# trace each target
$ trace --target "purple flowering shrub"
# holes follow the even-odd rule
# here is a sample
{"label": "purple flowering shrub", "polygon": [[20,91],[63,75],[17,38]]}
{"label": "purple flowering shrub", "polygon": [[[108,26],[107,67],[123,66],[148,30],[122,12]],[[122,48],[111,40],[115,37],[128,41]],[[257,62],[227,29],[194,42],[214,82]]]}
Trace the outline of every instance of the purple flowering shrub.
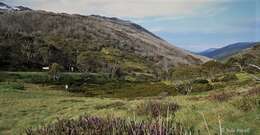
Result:
{"label": "purple flowering shrub", "polygon": [[173,119],[167,120],[169,119],[159,119],[151,121],[142,121],[140,122],[129,120],[117,118],[108,118],[90,117],[81,117],[76,120],[59,120],[55,123],[41,128],[35,129],[27,129],[26,132],[27,135],[178,135],[191,134],[195,134],[195,130],[192,128],[185,128],[182,124],[176,123]]}

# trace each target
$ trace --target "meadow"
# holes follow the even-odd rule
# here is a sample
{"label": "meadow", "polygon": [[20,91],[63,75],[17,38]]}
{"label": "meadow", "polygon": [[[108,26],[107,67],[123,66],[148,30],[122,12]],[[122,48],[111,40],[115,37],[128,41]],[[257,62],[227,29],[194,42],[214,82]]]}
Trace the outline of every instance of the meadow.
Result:
{"label": "meadow", "polygon": [[[188,95],[180,94],[172,84],[166,81],[156,82],[134,82],[136,83],[112,81],[104,84],[98,79],[94,80],[100,83],[85,84],[79,89],[74,86],[74,88],[66,90],[64,86],[68,81],[52,83],[47,82],[47,73],[41,72],[1,72],[0,81],[0,134],[25,134],[29,130],[35,130],[57,122],[63,119],[67,120],[70,119],[76,120],[83,116],[103,118],[113,118],[133,121],[136,123],[146,121],[154,121],[162,119],[170,119],[182,124],[182,126],[188,129],[190,128],[194,129],[196,134],[241,134],[256,135],[260,134],[260,84],[254,81],[248,73],[236,73],[238,80],[223,82],[209,82],[213,85],[213,90],[201,92],[195,92]],[[81,75],[80,73],[65,73],[66,77],[70,76],[70,81],[78,82]]]}

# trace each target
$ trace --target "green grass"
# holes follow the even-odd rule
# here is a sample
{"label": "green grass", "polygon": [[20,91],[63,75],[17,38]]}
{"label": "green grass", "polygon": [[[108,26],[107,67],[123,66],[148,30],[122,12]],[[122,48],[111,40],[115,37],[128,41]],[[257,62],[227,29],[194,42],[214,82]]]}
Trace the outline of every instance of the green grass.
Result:
{"label": "green grass", "polygon": [[[246,92],[255,86],[260,87],[259,84],[248,84],[241,86],[240,82],[244,82],[251,78],[249,75],[242,73],[237,75],[239,79],[238,82],[227,83],[223,83],[224,87],[219,88],[206,92],[193,94],[186,96],[178,95],[173,88],[168,82],[160,83],[161,82],[153,83],[109,83],[102,85],[85,85],[87,92],[92,92],[93,96],[92,97],[86,96],[87,93],[72,93],[64,91],[63,87],[59,86],[26,83],[22,81],[26,76],[43,74],[45,73],[26,73],[20,72],[21,78],[10,81],[11,76],[8,77],[6,82],[0,82],[0,134],[7,135],[20,134],[27,128],[33,127],[34,128],[55,122],[59,118],[77,118],[82,115],[101,116],[101,117],[112,116],[126,118],[132,118],[138,120],[150,119],[150,116],[140,115],[136,113],[137,106],[147,101],[151,101],[155,100],[163,103],[172,102],[177,103],[180,107],[176,113],[175,111],[175,119],[188,127],[194,127],[201,130],[202,134],[207,134],[203,118],[201,114],[205,114],[205,118],[208,123],[211,134],[219,133],[219,121],[218,117],[220,116],[222,127],[227,131],[223,134],[232,134],[231,131],[236,130],[244,130],[246,135],[256,135],[260,134],[259,126],[260,124],[260,107],[258,106],[249,111],[243,111],[236,105]],[[227,92],[241,92],[241,95],[236,95],[224,102],[220,102],[210,99],[208,96],[213,93],[220,93],[224,91]],[[168,92],[171,94],[166,97],[157,96],[162,92]],[[251,98],[260,99],[260,95]],[[6,79],[3,75],[2,78]]]}
{"label": "green grass", "polygon": [[[116,99],[111,99],[89,98],[81,97],[63,91],[49,90],[52,88],[33,85],[28,85],[27,83],[25,91],[21,91],[13,89],[6,90],[6,87],[0,87],[0,134],[17,134],[21,133],[24,129],[32,126],[37,127],[37,126],[55,121],[58,118],[75,118],[81,115],[89,114],[94,115],[105,115],[109,112],[114,112],[112,107],[108,105],[117,102],[119,101]],[[115,114],[119,116],[122,114],[126,113],[126,111],[119,111]],[[107,105],[109,107],[102,107],[105,109],[96,109],[102,105]]]}
{"label": "green grass", "polygon": [[166,92],[169,95],[173,96],[177,94],[176,90],[173,86],[169,86],[159,82],[153,83],[137,83],[119,82],[115,82],[113,83],[108,83],[100,85],[87,85],[82,88],[85,93],[86,96],[97,96],[101,97],[120,98],[126,98],[131,99],[141,97],[145,97],[158,96],[161,94]]}

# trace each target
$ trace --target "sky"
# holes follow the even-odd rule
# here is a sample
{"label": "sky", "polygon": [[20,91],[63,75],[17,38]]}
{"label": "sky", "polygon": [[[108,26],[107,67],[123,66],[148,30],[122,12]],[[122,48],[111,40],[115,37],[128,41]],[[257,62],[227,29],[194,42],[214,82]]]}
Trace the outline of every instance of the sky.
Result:
{"label": "sky", "polygon": [[116,17],[134,22],[140,25],[174,45],[190,51],[197,52],[211,48],[219,48],[237,42],[249,42],[260,41],[260,0],[0,0],[0,1],[13,6],[18,5],[23,5],[38,10],[44,10],[56,12],[62,12],[74,14],[92,15],[90,14],[101,15],[111,17]]}

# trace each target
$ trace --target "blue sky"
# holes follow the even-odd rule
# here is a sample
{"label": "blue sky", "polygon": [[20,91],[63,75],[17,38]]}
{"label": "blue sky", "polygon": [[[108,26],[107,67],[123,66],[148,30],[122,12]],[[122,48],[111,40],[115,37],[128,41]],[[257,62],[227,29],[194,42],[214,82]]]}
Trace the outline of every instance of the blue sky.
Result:
{"label": "blue sky", "polygon": [[118,17],[124,19],[130,20],[137,23],[176,46],[192,51],[199,51],[211,48],[216,48],[237,42],[243,42],[260,41],[260,4],[259,0],[29,0],[0,0],[11,5],[22,5],[30,7],[34,9],[41,9],[56,12],[76,13],[85,15],[96,14],[113,17]]}

